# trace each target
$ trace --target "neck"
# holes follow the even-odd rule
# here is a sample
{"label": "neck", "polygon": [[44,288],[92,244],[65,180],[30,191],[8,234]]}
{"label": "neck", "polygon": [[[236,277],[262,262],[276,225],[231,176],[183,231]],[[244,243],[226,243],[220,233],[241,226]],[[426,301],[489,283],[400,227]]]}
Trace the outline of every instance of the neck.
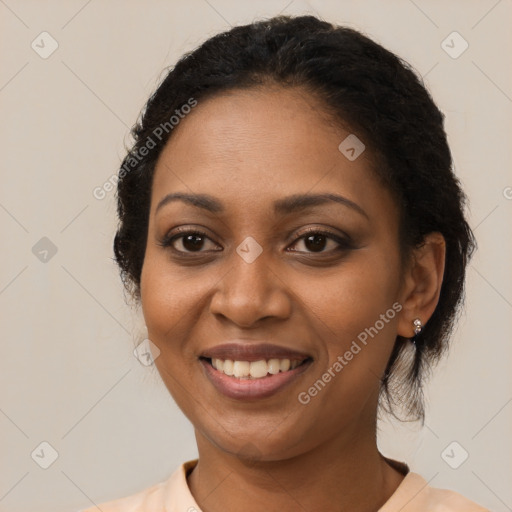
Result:
{"label": "neck", "polygon": [[325,512],[347,510],[354,512],[373,512],[383,506],[405,477],[386,462],[378,450],[374,430],[365,434],[349,435],[331,440],[304,453],[284,460],[270,461],[250,461],[220,450],[196,430],[199,455],[199,461],[187,480],[192,494],[203,512],[242,510],[248,512],[292,510],[321,510]]}

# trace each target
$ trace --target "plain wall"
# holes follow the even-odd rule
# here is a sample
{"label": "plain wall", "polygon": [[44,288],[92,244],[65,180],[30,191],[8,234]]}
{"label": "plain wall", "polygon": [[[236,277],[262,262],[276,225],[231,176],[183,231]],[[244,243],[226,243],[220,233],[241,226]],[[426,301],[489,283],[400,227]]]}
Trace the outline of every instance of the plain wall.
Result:
{"label": "plain wall", "polygon": [[[512,4],[508,1],[377,1],[259,1],[212,0],[162,1],[80,0],[66,1],[6,0],[0,3],[0,121],[1,161],[0,216],[2,246],[0,272],[0,310],[2,335],[0,365],[0,512],[70,512],[135,492],[168,477],[181,463],[197,456],[192,428],[169,396],[154,368],[141,365],[131,351],[143,332],[142,315],[127,305],[113,257],[112,242],[117,220],[113,191],[100,201],[91,193],[117,173],[134,121],[168,65],[212,35],[231,26],[274,15],[315,12],[329,21],[357,28],[410,62],[422,76],[445,117],[457,173],[470,199],[468,215],[480,247],[468,268],[466,309],[454,334],[450,355],[440,364],[426,389],[428,407],[425,427],[388,421],[380,423],[379,445],[386,456],[405,461],[436,487],[452,488],[496,512],[512,509],[512,441],[511,312],[512,304],[510,219],[512,210],[511,153],[512,74],[510,65]],[[459,468],[452,469],[440,454],[455,440],[470,456]],[[455,30],[470,44],[464,54],[452,59],[441,43]],[[55,462],[45,470],[34,462],[45,440],[59,453]],[[31,47],[32,41],[47,52],[52,42],[40,32],[49,32],[59,48],[46,59]],[[449,44],[460,50],[460,38]]]}

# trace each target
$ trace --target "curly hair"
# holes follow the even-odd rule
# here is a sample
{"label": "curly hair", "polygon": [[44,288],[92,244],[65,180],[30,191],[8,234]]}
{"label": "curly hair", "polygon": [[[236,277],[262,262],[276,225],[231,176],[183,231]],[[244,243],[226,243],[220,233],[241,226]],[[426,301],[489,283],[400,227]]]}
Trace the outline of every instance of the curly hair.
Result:
{"label": "curly hair", "polygon": [[[400,241],[402,258],[408,257],[430,232],[440,232],[446,240],[446,258],[444,275],[438,303],[433,314],[413,346],[407,338],[397,337],[381,383],[379,405],[396,417],[395,406],[400,405],[407,418],[424,421],[423,380],[446,350],[454,323],[463,301],[466,266],[477,243],[464,215],[466,198],[452,169],[452,159],[443,123],[445,117],[436,106],[421,80],[408,63],[356,30],[331,24],[312,16],[277,16],[273,18],[233,28],[208,39],[195,50],[186,54],[170,70],[147,102],[131,133],[135,141],[122,162],[117,185],[117,208],[119,223],[114,242],[115,259],[120,269],[122,281],[134,300],[140,302],[140,280],[147,238],[152,180],[157,160],[173,129],[157,130],[185,105],[205,99],[223,91],[276,84],[283,87],[301,87],[320,99],[327,114],[340,124],[360,133],[375,156],[373,169],[393,194],[400,209]],[[150,140],[152,150],[146,151]]]}

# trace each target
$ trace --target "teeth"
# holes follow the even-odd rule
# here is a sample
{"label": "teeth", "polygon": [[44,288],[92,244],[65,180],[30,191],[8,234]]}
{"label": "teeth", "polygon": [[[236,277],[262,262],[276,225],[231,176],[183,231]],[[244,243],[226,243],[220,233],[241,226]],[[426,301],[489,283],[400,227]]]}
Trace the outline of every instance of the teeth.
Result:
{"label": "teeth", "polygon": [[212,359],[211,362],[212,366],[219,371],[229,376],[233,376],[237,378],[249,378],[253,379],[264,378],[269,374],[274,375],[280,372],[285,372],[294,369],[300,365],[302,361],[296,360],[290,361],[290,359],[276,359],[253,361],[255,362]]}
{"label": "teeth", "polygon": [[[232,360],[225,360],[223,364],[223,369],[219,369],[225,373],[225,374],[229,376],[233,375],[234,369],[234,364]],[[218,359],[217,360],[215,360],[222,364],[222,361]]]}
{"label": "teeth", "polygon": [[246,361],[234,361],[233,370],[233,376],[238,378],[247,377],[249,376],[250,370],[250,363]]}
{"label": "teeth", "polygon": [[268,372],[268,366],[266,361],[264,360],[259,360],[261,361],[251,362],[250,365],[250,370],[249,370],[251,378],[261,378],[266,376]]}
{"label": "teeth", "polygon": [[288,359],[282,359],[284,360],[280,360],[280,371],[284,372],[289,370],[290,368],[290,360]]}
{"label": "teeth", "polygon": [[268,372],[271,374],[278,374],[280,370],[280,363],[279,359],[272,359],[268,361]]}

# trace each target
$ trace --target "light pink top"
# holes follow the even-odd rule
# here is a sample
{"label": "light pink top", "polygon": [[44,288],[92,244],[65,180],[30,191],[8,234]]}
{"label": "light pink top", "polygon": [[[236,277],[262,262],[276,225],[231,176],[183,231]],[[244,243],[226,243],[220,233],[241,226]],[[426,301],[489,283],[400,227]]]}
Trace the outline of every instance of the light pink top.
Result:
{"label": "light pink top", "polygon": [[[202,512],[189,490],[186,477],[188,473],[196,466],[197,459],[184,463],[166,480],[129,496],[105,502],[79,512],[133,512]],[[490,512],[489,510],[473,502],[454,491],[435,488],[430,487],[425,479],[417,473],[410,472],[405,464],[397,461],[392,461],[395,467],[406,468],[407,474],[390,498],[377,512]]]}

